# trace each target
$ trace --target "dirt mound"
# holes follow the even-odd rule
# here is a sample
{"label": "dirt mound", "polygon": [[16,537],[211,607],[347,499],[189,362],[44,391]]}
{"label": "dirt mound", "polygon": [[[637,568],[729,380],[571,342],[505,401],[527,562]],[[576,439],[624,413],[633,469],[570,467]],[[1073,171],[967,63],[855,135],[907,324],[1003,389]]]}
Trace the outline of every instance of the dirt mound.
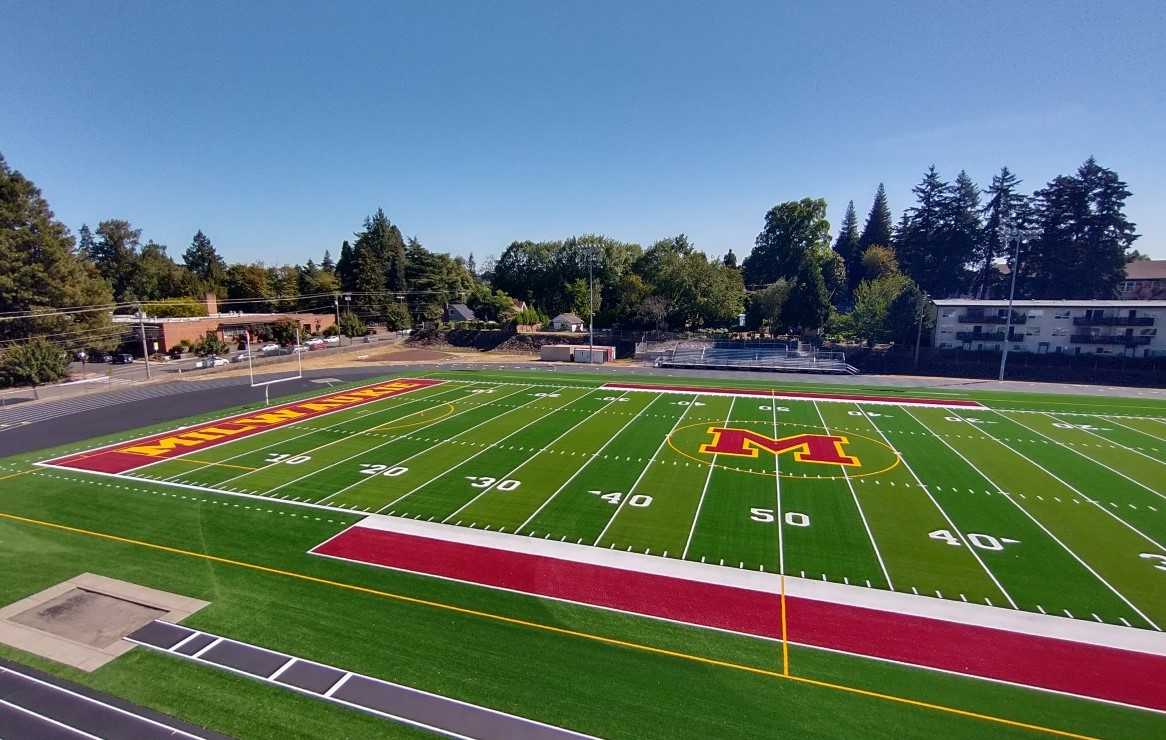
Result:
{"label": "dirt mound", "polygon": [[358,361],[367,362],[380,362],[384,361],[401,362],[428,362],[439,361],[452,358],[452,354],[428,349],[406,349],[404,350],[381,352],[360,357]]}

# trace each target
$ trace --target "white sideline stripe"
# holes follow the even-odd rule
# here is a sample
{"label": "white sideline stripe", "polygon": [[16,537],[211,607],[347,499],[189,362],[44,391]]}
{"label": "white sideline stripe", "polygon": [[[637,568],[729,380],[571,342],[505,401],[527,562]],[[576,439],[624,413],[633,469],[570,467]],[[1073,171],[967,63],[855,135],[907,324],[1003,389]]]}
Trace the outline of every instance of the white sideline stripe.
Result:
{"label": "white sideline stripe", "polygon": [[181,647],[194,639],[199,633],[196,631],[192,631],[189,635],[185,637],[178,642],[171,646],[168,650],[172,652],[178,651]]}
{"label": "white sideline stripe", "polygon": [[69,689],[40,679],[36,677],[0,666],[0,671],[12,674],[59,692],[71,695],[89,703],[99,705],[115,712],[147,723],[165,730],[170,733],[197,740],[202,740],[197,736],[189,733],[178,728],[155,720],[149,717],[134,713],[117,706]]}
{"label": "white sideline stripe", "polygon": [[287,661],[274,672],[267,677],[270,681],[276,681],[280,675],[281,675],[294,664],[297,662],[297,658],[293,657],[289,657]]}
{"label": "white sideline stripe", "polygon": [[[317,699],[323,698],[361,711],[375,714],[451,737],[463,738],[464,736],[408,718],[388,713],[338,698],[333,695],[350,679],[357,677],[407,692],[470,708],[524,724],[542,727],[584,738],[594,737],[570,729],[428,691],[364,674],[360,674],[333,666],[251,644],[217,636],[211,633],[198,632],[216,638],[216,642],[226,642],[259,649],[288,658],[289,662],[296,662],[339,671],[344,674],[323,694],[305,690],[290,684],[275,682],[272,677],[263,677],[241,671],[226,665],[192,656],[173,654],[177,657],[190,660],[289,690]],[[153,645],[126,637],[126,640],[155,651],[168,652]]]}
{"label": "white sideline stripe", "polygon": [[[336,560],[416,573],[421,575],[506,591],[511,589],[319,553],[327,543],[355,529],[369,529],[572,562],[754,591],[779,597],[781,574],[741,569],[559,541],[381,515],[371,515],[309,550],[309,554]],[[935,619],[971,626],[979,626],[1151,654],[1166,657],[1166,633],[1054,616],[872,588],[816,580],[786,575],[786,595],[790,596]],[[596,609],[605,607],[573,601]]]}
{"label": "white sideline stripe", "polygon": [[[1116,446],[1126,450],[1161,465],[1166,465],[1164,461],[1156,458],[1141,451],[1123,444],[1117,441],[1096,433],[1088,429],[1077,427],[1078,430]],[[1047,412],[1045,415],[1057,422],[1064,423],[1053,414],[1057,412]]]}
{"label": "white sideline stripe", "polygon": [[630,486],[603,528],[592,544],[597,546],[623,509],[627,501],[631,499],[636,489],[667,442],[687,414],[694,406],[701,394],[685,393],[692,396],[692,401],[688,404],[660,443],[653,454],[649,457],[640,473],[632,485]]}
{"label": "white sideline stripe", "polygon": [[[845,466],[840,466],[845,480],[861,520],[877,559],[886,579],[889,588],[893,591],[894,585],[865,515],[851,480]],[[826,434],[830,435],[829,427],[816,400],[813,405],[821,421]]]}
{"label": "white sideline stripe", "polygon": [[[1007,600],[1013,609],[1019,608],[1016,603],[1008,592],[978,554],[977,550],[967,539],[961,530],[955,523],[915,472],[908,462],[905,456],[900,456],[903,465],[912,476],[919,487],[933,504],[962,543],[966,552],[970,553],[1001,593]],[[868,416],[864,414],[864,418],[890,448],[894,449],[889,440],[873,418]],[[856,404],[857,408],[861,411],[863,406]]]}
{"label": "white sideline stripe", "polygon": [[[495,448],[506,440],[549,416],[562,410],[599,389],[591,389],[579,396],[551,409],[496,440],[468,457],[463,459],[440,472],[427,481],[419,485],[380,508],[377,513],[396,504],[423,489],[429,485],[488,451]],[[488,422],[494,421],[501,417],[525,407],[545,397],[537,394],[531,400],[520,405],[509,411],[487,420],[466,430],[462,434],[482,426]],[[455,439],[458,434],[446,440]]]}
{"label": "white sideline stripe", "polygon": [[[280,440],[257,448],[245,450],[237,454],[181,472],[167,478],[174,479],[180,476],[188,476],[215,465],[220,465],[247,455],[261,452],[277,445],[288,444],[304,437],[319,432],[326,432],[348,423],[364,419],[371,416],[401,408],[409,404],[428,401],[459,389],[453,388],[448,388],[435,393],[431,396],[424,396],[417,398],[409,398],[413,391],[386,398],[380,400],[391,401],[403,401],[380,409],[372,409],[371,413],[367,413],[317,429],[313,429],[284,440]],[[314,416],[299,422],[295,422],[278,428],[287,429],[299,429],[301,423],[310,422],[320,416]],[[349,436],[357,436],[384,424],[368,428]],[[441,385],[433,385],[418,390],[440,389]],[[353,410],[362,408],[357,406],[345,410]],[[366,405],[371,406],[377,402],[373,401]],[[240,441],[257,435],[250,436],[236,441]]]}
{"label": "white sideline stripe", "polygon": [[[686,559],[687,557],[703,505],[716,464],[718,454],[714,453],[713,457],[708,469],[696,510],[694,513],[690,528],[682,554],[682,559]],[[730,425],[733,409],[735,405],[736,397],[730,400],[730,404],[725,423],[726,426]]]}
{"label": "white sideline stripe", "polygon": [[600,454],[622,434],[625,430],[651,407],[661,397],[658,395],[650,401],[636,414],[618,430],[600,447],[594,452],[589,454],[589,459],[577,468],[575,472],[548,497],[526,520],[515,529],[516,534],[527,527],[546,506],[578,476],[597,459]]}
{"label": "white sideline stripe", "polygon": [[[265,412],[267,407],[263,407],[225,417],[203,421],[193,425],[189,423],[180,425],[161,431],[157,431],[130,439],[112,442],[108,444],[74,453],[56,456],[50,460],[64,459],[74,457],[79,454],[89,454],[105,450],[122,445],[144,440],[189,428],[194,425],[201,426],[207,424],[220,424],[227,421]],[[392,378],[346,389],[342,391],[328,391],[320,394],[280,404],[274,408],[278,409],[285,407],[310,402],[325,396],[353,392],[396,381],[414,379],[409,377],[402,378]],[[315,415],[311,418],[318,418],[354,407],[350,406]],[[173,459],[184,455],[178,455],[167,459]],[[271,430],[262,430],[258,434]],[[287,425],[275,428],[282,428]]]}
{"label": "white sideline stripe", "polygon": [[[487,407],[523,392],[524,388],[520,388],[514,392],[475,406],[470,407],[454,414],[437,419],[409,433],[413,435],[474,410]],[[395,438],[363,450],[312,472],[311,476],[319,473],[397,442],[401,438]],[[352,483],[318,500],[321,503],[337,497],[375,477],[374,475],[365,475]],[[430,447],[396,461],[391,466],[397,466],[433,449]],[[468,429],[449,437],[446,441],[452,440],[486,423],[482,422]],[[527,404],[522,404],[497,416],[502,416]]]}
{"label": "white sideline stripe", "polygon": [[65,723],[40,713],[2,698],[0,698],[0,704],[21,713],[45,722],[78,736],[95,740],[103,740],[102,738],[66,724]]}
{"label": "white sideline stripe", "polygon": [[[447,516],[441,520],[444,523],[473,504],[488,492],[495,489],[501,481],[508,479],[528,464],[538,458],[541,453],[547,450],[581,425],[594,418],[616,402],[616,398],[623,398],[627,394],[624,393],[607,402],[601,407],[592,412],[552,440],[548,442],[532,455],[524,460],[520,464],[501,476],[497,480]],[[560,408],[560,410],[569,406],[576,401],[582,400],[595,392],[602,390],[597,388],[589,392]]]}
{"label": "white sideline stripe", "polygon": [[[1010,502],[1100,582],[1156,630],[1161,629],[1123,594],[1119,591],[1082,558],[1055,535],[1034,515],[1011,496],[1005,494],[1004,499]],[[909,415],[982,477],[987,482],[998,491],[1004,490],[981,470],[925,423],[907,411]],[[992,439],[1016,454],[1020,454],[989,434],[988,438]]]}
{"label": "white sideline stripe", "polygon": [[601,387],[608,390],[623,390],[635,392],[645,392],[682,395],[736,397],[755,398],[765,400],[775,399],[789,401],[843,403],[866,403],[874,405],[903,406],[911,406],[929,408],[961,408],[967,410],[981,410],[987,408],[982,405],[976,406],[969,406],[965,404],[923,403],[909,401],[881,400],[860,400],[853,398],[831,397],[810,397],[795,395],[785,395],[776,391],[774,395],[760,389],[741,389],[741,392],[725,392],[712,389],[704,390],[694,386],[691,390],[680,390],[665,388],[641,387],[628,387],[620,383],[608,383]]}
{"label": "white sideline stripe", "polygon": [[[1166,500],[1166,495],[1154,489],[1138,480],[1115,468],[1068,445],[1061,442],[1056,439],[1028,426],[1017,420],[997,412],[1000,415],[1025,429],[1106,469],[1112,472],[1157,496]],[[1050,415],[1054,420],[1058,420]]]}

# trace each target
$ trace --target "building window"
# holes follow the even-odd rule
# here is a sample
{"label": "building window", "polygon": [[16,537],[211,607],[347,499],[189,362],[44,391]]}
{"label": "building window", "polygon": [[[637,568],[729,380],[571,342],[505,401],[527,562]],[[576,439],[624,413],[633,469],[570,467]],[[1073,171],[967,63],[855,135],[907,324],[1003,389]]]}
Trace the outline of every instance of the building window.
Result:
{"label": "building window", "polygon": [[1028,311],[1027,318],[1038,318],[1043,317],[1044,311],[1040,309],[1033,309]]}
{"label": "building window", "polygon": [[1063,310],[1055,313],[1054,318],[1059,319],[1068,319],[1072,317],[1072,313],[1071,310]]}
{"label": "building window", "polygon": [[941,313],[941,318],[951,318],[955,313],[953,309],[943,309]]}

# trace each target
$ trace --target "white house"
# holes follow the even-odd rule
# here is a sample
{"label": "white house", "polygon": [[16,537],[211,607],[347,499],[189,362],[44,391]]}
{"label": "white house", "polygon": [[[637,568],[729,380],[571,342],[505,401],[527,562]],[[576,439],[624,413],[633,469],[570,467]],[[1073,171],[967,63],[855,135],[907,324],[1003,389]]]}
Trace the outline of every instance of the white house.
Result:
{"label": "white house", "polygon": [[1122,354],[1140,357],[1166,355],[1166,334],[1159,333],[1158,328],[1166,325],[1166,300],[1014,300],[1011,332],[1005,337],[1009,303],[1003,300],[942,299],[935,301],[937,316],[933,336],[933,346],[943,349],[961,348],[969,350],[1002,351],[1007,340],[1009,352],[1092,354]]}
{"label": "white house", "polygon": [[551,319],[550,324],[551,331],[561,331],[580,332],[584,330],[585,325],[582,319],[573,313],[562,313]]}

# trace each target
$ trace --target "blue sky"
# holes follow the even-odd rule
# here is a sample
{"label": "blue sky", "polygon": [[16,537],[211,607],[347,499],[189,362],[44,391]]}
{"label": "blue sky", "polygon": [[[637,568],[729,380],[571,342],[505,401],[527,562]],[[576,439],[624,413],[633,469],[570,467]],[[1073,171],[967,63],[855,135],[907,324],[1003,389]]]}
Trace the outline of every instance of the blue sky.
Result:
{"label": "blue sky", "polygon": [[864,216],[878,182],[885,181],[895,215],[910,202],[910,188],[932,162],[950,179],[963,167],[983,185],[1006,164],[1034,190],[1056,174],[1072,172],[1090,154],[1120,173],[1134,192],[1127,211],[1139,228],[1138,249],[1166,259],[1166,49],[1166,3],[771,3],[488,2],[346,3],[0,2],[0,154],[40,185],[59,217],[73,228],[107,218],[127,218],[179,256],[197,228],[203,229],[229,260],[302,261],[339,246],[377,206],[432,249],[485,258],[517,239],[551,239],[589,231],[643,243],[684,231],[707,253],[747,253],[769,207],[785,199],[825,197],[835,226],[851,198]]}

